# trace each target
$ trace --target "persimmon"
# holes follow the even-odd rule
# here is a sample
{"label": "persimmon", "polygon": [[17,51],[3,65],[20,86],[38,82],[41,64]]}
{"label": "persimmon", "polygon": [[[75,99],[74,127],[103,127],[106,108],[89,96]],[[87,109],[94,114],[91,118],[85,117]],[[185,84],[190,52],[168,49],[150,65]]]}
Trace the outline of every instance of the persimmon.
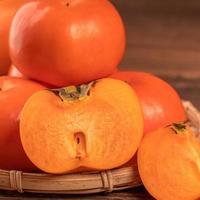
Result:
{"label": "persimmon", "polygon": [[8,75],[9,76],[21,78],[25,78],[25,76],[13,65],[12,64],[9,68]]}
{"label": "persimmon", "polygon": [[144,117],[144,132],[147,133],[153,130],[167,125],[175,122],[179,122],[184,121],[187,119],[185,111],[180,98],[178,94],[173,87],[163,80],[151,74],[143,72],[125,71],[119,71],[110,76],[113,78],[119,79],[124,81],[131,85],[137,94],[142,106]]}
{"label": "persimmon", "polygon": [[42,85],[47,88],[55,88],[55,86],[53,85],[48,84],[43,82],[35,81],[31,79],[28,78],[17,69],[16,66],[15,66],[12,64],[9,69],[8,74],[8,76],[21,78],[30,80],[38,83]]}
{"label": "persimmon", "polygon": [[27,157],[22,147],[20,139],[19,128],[20,113],[25,101],[35,92],[45,88],[41,85],[32,81],[11,77],[5,76],[1,76],[0,79],[0,128],[1,132],[0,137],[0,169],[11,170],[33,171],[37,169],[31,162]]}
{"label": "persimmon", "polygon": [[4,75],[7,74],[9,66],[10,66],[11,62],[10,56],[9,53],[9,47],[8,42],[10,27],[12,20],[18,8],[25,2],[27,1],[23,0],[1,0],[0,3],[0,75]]}
{"label": "persimmon", "polygon": [[194,200],[200,198],[200,141],[196,138],[194,134],[190,128],[184,124],[178,123],[180,124],[173,124],[170,126],[152,131],[151,133],[145,135],[142,141],[138,151],[138,167],[140,175],[144,185],[151,195],[160,200]]}
{"label": "persimmon", "polygon": [[45,172],[59,174],[79,170],[79,169],[86,170],[90,169],[101,170],[115,168],[127,162],[135,153],[138,147],[143,134],[143,117],[139,101],[136,95],[130,86],[122,81],[106,78],[84,85],[67,87],[59,89],[40,91],[29,98],[24,107],[21,115],[20,128],[21,141],[25,151],[30,160],[39,168]]}
{"label": "persimmon", "polygon": [[108,76],[115,71],[124,53],[125,47],[125,32],[123,23],[120,16],[112,4],[107,0],[49,0],[33,0],[22,7],[17,13],[12,24],[10,36],[10,46],[12,61],[23,74],[28,77],[35,80],[59,86],[77,85]]}

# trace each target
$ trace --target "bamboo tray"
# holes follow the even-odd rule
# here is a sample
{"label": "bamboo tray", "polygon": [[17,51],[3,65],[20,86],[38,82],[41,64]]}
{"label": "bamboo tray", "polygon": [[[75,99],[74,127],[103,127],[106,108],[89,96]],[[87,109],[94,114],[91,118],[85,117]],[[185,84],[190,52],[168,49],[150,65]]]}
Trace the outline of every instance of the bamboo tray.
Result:
{"label": "bamboo tray", "polygon": [[[52,193],[75,194],[88,194],[102,192],[110,192],[139,186],[142,184],[137,170],[137,165],[130,167],[125,167],[99,172],[78,173],[74,174],[62,175],[53,175],[42,173],[25,173],[18,171],[13,170],[11,171],[0,170],[0,189],[5,190],[15,190],[21,193],[25,192],[40,193]],[[183,103],[188,116],[189,121],[192,127],[194,128],[197,135],[200,139],[200,113],[190,102],[184,101]]]}

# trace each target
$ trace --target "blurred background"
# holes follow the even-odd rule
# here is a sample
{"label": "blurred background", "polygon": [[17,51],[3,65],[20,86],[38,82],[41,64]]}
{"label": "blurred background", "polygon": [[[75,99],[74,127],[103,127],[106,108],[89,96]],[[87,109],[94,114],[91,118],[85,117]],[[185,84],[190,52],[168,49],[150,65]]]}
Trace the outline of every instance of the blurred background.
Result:
{"label": "blurred background", "polygon": [[121,69],[131,69],[147,71],[163,76],[177,77],[178,76],[184,77],[189,79],[193,78],[197,79],[200,78],[200,0],[170,0],[166,1],[160,0],[111,0],[113,4],[117,7],[124,21],[127,34],[127,41],[126,54],[120,65]]}

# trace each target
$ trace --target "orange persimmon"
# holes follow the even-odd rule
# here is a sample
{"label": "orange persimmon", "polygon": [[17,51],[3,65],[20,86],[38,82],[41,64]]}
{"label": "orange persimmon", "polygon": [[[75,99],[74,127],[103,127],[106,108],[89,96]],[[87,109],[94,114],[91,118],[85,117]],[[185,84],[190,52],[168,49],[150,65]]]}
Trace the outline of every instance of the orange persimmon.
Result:
{"label": "orange persimmon", "polygon": [[9,53],[9,48],[8,41],[10,28],[12,20],[15,14],[18,9],[26,0],[1,0],[0,3],[0,75],[6,75],[8,71],[8,69],[11,63],[11,61]]}
{"label": "orange persimmon", "polygon": [[138,167],[140,175],[144,185],[149,192],[154,197],[159,200],[194,200],[200,198],[200,142],[195,136],[191,129],[184,124],[173,124],[173,125],[153,131],[150,133],[145,135],[144,139],[142,141],[138,151]]}
{"label": "orange persimmon", "polygon": [[185,111],[180,98],[178,94],[173,87],[163,80],[151,74],[143,72],[125,71],[118,71],[110,77],[122,80],[130,84],[135,91],[141,103],[144,116],[144,132],[147,133],[153,130],[167,125],[172,123],[177,122],[185,121],[187,117],[186,116]]}
{"label": "orange persimmon", "polygon": [[85,85],[68,87],[59,89],[41,91],[33,95],[26,103],[21,114],[20,128],[20,132],[22,144],[26,153],[29,158],[37,167],[46,172],[53,173],[65,173],[75,171],[80,168],[101,170],[115,168],[127,162],[135,153],[138,147],[143,134],[143,118],[140,104],[136,95],[130,86],[122,81],[113,79],[105,78]]}
{"label": "orange persimmon", "polygon": [[12,170],[34,171],[36,168],[30,161],[25,154],[21,144],[19,131],[19,127],[20,113],[23,106],[26,101],[33,93],[45,88],[43,86],[35,82],[18,78],[11,77],[5,76],[1,76],[0,79],[0,134],[0,169]]}
{"label": "orange persimmon", "polygon": [[109,0],[53,0],[32,0],[22,7],[17,13],[12,23],[10,35],[10,46],[12,61],[25,76],[38,81],[58,86],[77,85],[108,76],[114,72],[122,58],[125,48],[125,32],[122,20],[118,12]]}

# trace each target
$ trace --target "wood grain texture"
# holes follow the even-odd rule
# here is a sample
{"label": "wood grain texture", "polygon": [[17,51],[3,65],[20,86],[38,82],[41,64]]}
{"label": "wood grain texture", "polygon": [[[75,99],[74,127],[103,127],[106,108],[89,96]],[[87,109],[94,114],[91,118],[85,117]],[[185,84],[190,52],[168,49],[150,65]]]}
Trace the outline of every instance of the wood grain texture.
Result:
{"label": "wood grain texture", "polygon": [[20,200],[18,199],[25,200],[48,200],[52,199],[61,200],[67,199],[68,200],[95,200],[139,200],[143,199],[148,200],[152,200],[153,198],[149,196],[143,187],[137,187],[139,188],[131,189],[126,191],[120,192],[116,192],[108,194],[102,193],[104,194],[90,195],[52,195],[34,194],[35,195],[29,194],[25,194],[21,195],[17,193],[1,191],[0,194],[0,200]]}
{"label": "wood grain texture", "polygon": [[195,106],[196,107],[200,110],[200,78],[194,78],[196,79],[189,77],[191,78],[184,78],[180,76],[174,77],[165,76],[161,76],[161,78],[162,78],[172,85],[177,91],[180,95],[182,99],[191,101]]}
{"label": "wood grain texture", "polygon": [[146,0],[135,1],[125,0],[113,0],[113,2],[117,7],[121,14],[124,20],[127,32],[127,47],[125,56],[122,63],[120,65],[122,69],[130,69],[146,71],[161,75],[168,75],[175,76],[180,75],[189,78],[193,77],[200,78],[200,27],[199,23],[200,19],[200,2],[196,0],[187,1],[185,0],[172,0],[164,1],[156,0],[152,1]]}

